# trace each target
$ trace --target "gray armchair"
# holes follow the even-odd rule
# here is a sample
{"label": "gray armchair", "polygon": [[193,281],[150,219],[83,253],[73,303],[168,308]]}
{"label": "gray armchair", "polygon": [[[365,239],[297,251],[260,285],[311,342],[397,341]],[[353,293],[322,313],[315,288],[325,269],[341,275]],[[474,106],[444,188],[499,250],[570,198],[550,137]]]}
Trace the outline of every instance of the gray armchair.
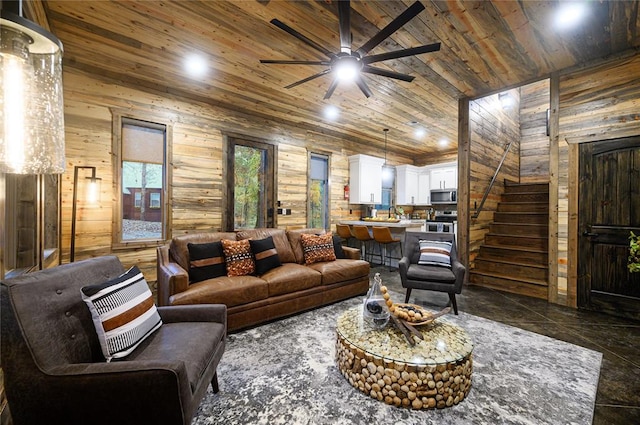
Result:
{"label": "gray armchair", "polygon": [[123,267],[116,256],[107,256],[64,265],[6,280],[1,283],[1,366],[4,371],[6,393],[14,425],[44,423],[73,425],[77,424],[190,424],[210,382],[214,392],[218,391],[216,368],[224,352],[226,332],[226,305],[200,305],[157,308],[164,324],[125,358],[107,363],[104,359],[90,313],[81,297],[80,288],[88,284],[104,282],[123,273]]}
{"label": "gray armchair", "polygon": [[[445,292],[449,295],[450,303],[457,316],[458,312],[455,294],[461,294],[466,268],[458,261],[454,234],[447,233],[406,232],[404,244],[404,256],[399,263],[399,271],[402,285],[406,290],[405,302],[409,302],[412,289],[418,289]],[[419,240],[448,241],[453,242],[450,255],[451,261],[451,268],[428,265],[419,265],[420,249]]]}

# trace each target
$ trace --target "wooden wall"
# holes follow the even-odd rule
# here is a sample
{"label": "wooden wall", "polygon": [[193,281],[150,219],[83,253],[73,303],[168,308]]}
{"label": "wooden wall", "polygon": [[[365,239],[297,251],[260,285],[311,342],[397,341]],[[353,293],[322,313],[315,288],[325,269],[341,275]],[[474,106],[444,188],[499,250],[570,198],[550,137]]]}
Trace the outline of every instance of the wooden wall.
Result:
{"label": "wooden wall", "polygon": [[[322,134],[321,123],[317,133],[298,129],[272,121],[166,94],[146,92],[97,78],[67,67],[64,73],[67,169],[62,178],[62,236],[63,262],[67,262],[69,257],[73,171],[75,165],[97,166],[97,176],[102,178],[100,207],[78,208],[76,247],[76,260],[88,257],[113,253],[127,266],[138,264],[150,283],[156,280],[155,245],[139,247],[126,244],[118,246],[112,243],[115,192],[113,187],[112,112],[166,124],[170,126],[172,143],[171,169],[172,173],[169,189],[171,193],[171,234],[176,235],[200,231],[221,230],[224,207],[223,199],[225,186],[223,165],[224,133],[241,134],[276,144],[278,148],[277,179],[276,196],[284,208],[292,208],[292,215],[278,215],[278,227],[305,225],[307,218],[307,160],[309,150],[330,155],[330,203],[332,223],[342,218],[360,216],[360,205],[349,205],[343,198],[343,187],[348,181],[348,156],[359,152],[384,158],[384,151],[371,150],[361,141],[340,139]],[[413,159],[389,154],[389,164],[413,163]]]}
{"label": "wooden wall", "polygon": [[549,137],[547,133],[547,111],[550,106],[550,82],[549,78],[520,87],[520,183],[549,182]]}
{"label": "wooden wall", "polygon": [[601,64],[561,73],[559,79],[559,134],[557,171],[558,179],[558,247],[559,279],[562,279],[562,264],[566,263],[567,304],[576,307],[577,267],[578,239],[582,230],[578,228],[578,186],[580,177],[577,172],[578,168],[578,143],[615,139],[640,134],[640,55],[636,54],[631,56],[617,59]]}
{"label": "wooden wall", "polygon": [[[473,262],[493,219],[493,214],[497,209],[497,205],[504,190],[504,180],[519,182],[520,159],[519,90],[514,88],[508,92],[515,100],[515,105],[508,109],[503,109],[498,98],[498,94],[489,96],[469,102],[469,131],[470,137],[469,160],[469,201],[466,207],[467,211],[460,211],[459,205],[459,213],[469,214],[469,227],[468,244],[469,266],[473,268]],[[478,218],[471,218],[480,204],[483,196],[503,156],[506,147],[510,141],[514,142],[510,149],[508,154]]]}

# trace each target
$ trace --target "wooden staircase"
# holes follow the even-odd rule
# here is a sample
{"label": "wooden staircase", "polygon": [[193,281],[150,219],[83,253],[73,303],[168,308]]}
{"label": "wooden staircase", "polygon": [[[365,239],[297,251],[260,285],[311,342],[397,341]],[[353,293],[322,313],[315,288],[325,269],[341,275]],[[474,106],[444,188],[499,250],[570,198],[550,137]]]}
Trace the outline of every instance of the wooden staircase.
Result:
{"label": "wooden staircase", "polygon": [[548,273],[548,209],[549,195],[548,184],[518,184],[508,183],[494,216],[494,220],[490,225],[490,230],[475,259],[475,266],[470,272],[469,280],[471,284],[488,287],[503,291],[547,299]]}

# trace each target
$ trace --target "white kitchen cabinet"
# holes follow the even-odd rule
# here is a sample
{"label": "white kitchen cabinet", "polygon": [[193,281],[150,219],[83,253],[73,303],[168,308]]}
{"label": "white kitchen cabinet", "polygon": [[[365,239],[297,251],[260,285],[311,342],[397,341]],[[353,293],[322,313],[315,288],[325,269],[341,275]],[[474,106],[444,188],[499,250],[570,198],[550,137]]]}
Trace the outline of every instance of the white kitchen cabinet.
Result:
{"label": "white kitchen cabinet", "polygon": [[418,205],[431,205],[430,194],[430,170],[424,166],[419,173],[418,178]]}
{"label": "white kitchen cabinet", "polygon": [[417,167],[410,165],[401,165],[396,167],[396,205],[414,205],[418,203],[419,193],[419,170]]}
{"label": "white kitchen cabinet", "polygon": [[360,154],[349,157],[350,173],[350,203],[355,204],[380,204],[382,197],[382,168],[384,164],[384,159]]}
{"label": "white kitchen cabinet", "polygon": [[445,164],[439,164],[436,166],[431,166],[430,177],[430,186],[432,190],[443,189],[456,189],[458,181],[457,170],[457,163],[449,163]]}

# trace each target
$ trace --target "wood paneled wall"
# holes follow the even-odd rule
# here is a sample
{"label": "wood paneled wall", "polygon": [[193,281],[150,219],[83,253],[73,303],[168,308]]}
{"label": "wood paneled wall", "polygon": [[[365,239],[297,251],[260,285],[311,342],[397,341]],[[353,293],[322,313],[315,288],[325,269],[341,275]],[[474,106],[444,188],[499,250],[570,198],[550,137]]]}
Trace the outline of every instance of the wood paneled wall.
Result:
{"label": "wood paneled wall", "polygon": [[520,183],[526,183],[549,182],[549,137],[547,133],[547,111],[550,106],[550,83],[548,78],[540,81],[523,86],[520,89]]}
{"label": "wood paneled wall", "polygon": [[[473,268],[473,262],[485,235],[488,231],[502,193],[504,193],[504,181],[509,180],[515,182],[519,182],[520,165],[519,161],[520,155],[519,90],[513,89],[508,92],[515,100],[515,105],[507,109],[502,108],[497,94],[469,102],[469,127],[470,139],[469,162],[469,202],[466,210],[461,213],[469,213],[469,266]],[[510,141],[514,142],[509,151],[490,193],[478,218],[470,218],[479,206],[504,153],[506,147]]]}
{"label": "wood paneled wall", "polygon": [[[112,240],[114,199],[118,196],[113,189],[112,112],[166,124],[171,127],[172,153],[170,163],[173,179],[168,183],[171,194],[171,234],[176,235],[194,232],[220,230],[222,225],[224,183],[223,157],[224,133],[242,134],[278,145],[277,182],[276,195],[283,208],[291,208],[292,215],[278,215],[278,227],[305,225],[307,218],[307,160],[309,150],[330,155],[331,213],[332,223],[344,217],[360,217],[360,205],[350,205],[343,198],[343,186],[348,183],[348,155],[360,153],[383,157],[384,151],[361,151],[364,144],[323,134],[321,123],[317,133],[207,104],[183,100],[167,93],[143,91],[97,78],[67,67],[64,72],[67,168],[62,180],[62,236],[63,262],[67,262],[69,257],[73,180],[73,167],[77,165],[97,166],[97,176],[102,178],[100,206],[91,208],[79,206],[77,221],[76,260],[93,256],[116,254],[127,267],[137,263],[151,284],[156,280],[155,246],[138,247],[128,245],[114,246]],[[394,155],[389,157],[389,163],[413,163],[413,158]]]}
{"label": "wood paneled wall", "polygon": [[[557,169],[558,177],[558,248],[559,280],[567,279],[567,305],[576,306],[577,270],[577,258],[578,242],[582,229],[578,229],[578,186],[580,177],[578,173],[578,143],[616,139],[640,134],[640,55],[636,54],[631,56],[610,61],[599,65],[561,73],[559,80],[559,126],[558,161]],[[565,272],[563,277],[563,264]]]}

